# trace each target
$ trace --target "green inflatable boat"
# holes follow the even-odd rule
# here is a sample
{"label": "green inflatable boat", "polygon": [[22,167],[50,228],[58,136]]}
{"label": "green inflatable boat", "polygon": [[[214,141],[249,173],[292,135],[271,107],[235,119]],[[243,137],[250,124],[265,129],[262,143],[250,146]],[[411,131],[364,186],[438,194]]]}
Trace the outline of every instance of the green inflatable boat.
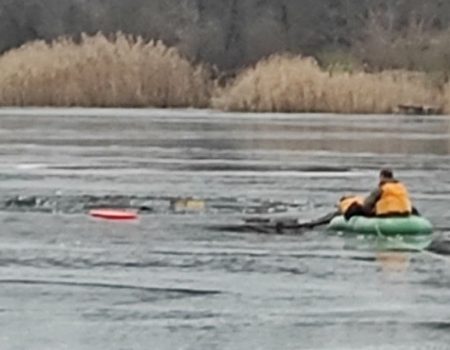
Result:
{"label": "green inflatable boat", "polygon": [[408,217],[393,217],[385,218],[369,217],[355,216],[350,219],[347,222],[343,216],[339,216],[332,219],[327,228],[330,231],[349,233],[353,233],[389,237],[403,236],[404,237],[431,235],[433,228],[431,223],[426,218],[412,215]]}

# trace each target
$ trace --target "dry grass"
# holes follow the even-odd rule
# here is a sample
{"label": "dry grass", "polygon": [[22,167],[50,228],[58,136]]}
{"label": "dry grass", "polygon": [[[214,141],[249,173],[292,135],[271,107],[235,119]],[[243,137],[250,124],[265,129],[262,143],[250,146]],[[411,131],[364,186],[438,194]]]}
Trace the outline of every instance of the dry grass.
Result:
{"label": "dry grass", "polygon": [[118,33],[111,40],[100,34],[90,37],[83,35],[80,42],[76,43],[72,40],[63,38],[48,44],[41,41],[33,42],[8,52],[0,57],[0,106],[63,106],[142,107],[146,106],[165,107],[180,107],[185,106],[204,107],[208,105],[212,83],[206,70],[201,66],[194,66],[174,49],[166,47],[160,42],[145,42],[140,38],[135,38]]}
{"label": "dry grass", "polygon": [[288,112],[375,113],[390,113],[400,104],[411,104],[444,106],[445,112],[450,113],[450,83],[440,90],[428,82],[424,74],[399,71],[387,71],[375,74],[342,71],[328,72],[321,69],[313,59],[289,55],[274,55],[243,71],[224,88],[216,89],[212,99],[211,92],[216,84],[210,77],[208,70],[200,65],[194,65],[180,55],[176,49],[166,47],[160,42],[146,42],[140,38],[135,38],[118,33],[111,39],[100,34],[90,37],[83,35],[79,42],[64,38],[48,43],[40,41],[30,43],[0,56],[0,106],[48,106],[123,107],[209,107],[235,111]]}
{"label": "dry grass", "polygon": [[246,69],[228,86],[216,92],[215,96],[212,100],[212,105],[217,108],[229,110],[244,111],[275,112],[320,112],[343,113],[388,113],[393,112],[398,104],[442,105],[442,97],[438,90],[427,85],[425,76],[398,71],[390,71],[374,74],[361,72],[351,73],[341,72],[333,73],[322,71],[314,60],[297,56],[285,55],[276,55],[261,61],[251,68]]}
{"label": "dry grass", "polygon": [[443,91],[444,99],[444,103],[443,110],[445,114],[450,115],[450,83],[447,83],[444,87]]}

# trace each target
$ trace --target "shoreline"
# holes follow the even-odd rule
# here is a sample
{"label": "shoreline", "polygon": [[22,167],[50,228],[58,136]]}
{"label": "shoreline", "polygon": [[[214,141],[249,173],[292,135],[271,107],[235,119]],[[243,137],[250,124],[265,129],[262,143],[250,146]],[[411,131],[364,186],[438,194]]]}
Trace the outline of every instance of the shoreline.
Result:
{"label": "shoreline", "polygon": [[[94,107],[72,106],[68,107],[56,106],[0,106],[0,117],[15,116],[74,116],[112,117],[117,116],[123,117],[125,113],[130,117],[144,117],[148,115],[157,113],[164,117],[179,117],[179,113],[187,114],[191,114],[196,117],[217,117],[226,116],[249,117],[267,117],[268,119],[305,117],[322,118],[338,117],[349,118],[359,117],[364,118],[371,118],[375,117],[389,119],[395,118],[416,119],[448,119],[450,114],[439,114],[421,115],[386,113],[331,113],[309,112],[279,112],[227,111],[211,108],[179,107],[175,108],[169,107],[165,108],[153,107]],[[180,117],[185,119],[185,116]]]}

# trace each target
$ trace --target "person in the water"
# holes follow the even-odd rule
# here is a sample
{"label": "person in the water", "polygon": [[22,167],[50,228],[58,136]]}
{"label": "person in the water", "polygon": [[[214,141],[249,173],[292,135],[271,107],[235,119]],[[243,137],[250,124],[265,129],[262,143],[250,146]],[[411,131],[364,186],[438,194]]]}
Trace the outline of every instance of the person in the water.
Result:
{"label": "person in the water", "polygon": [[339,209],[341,213],[347,220],[354,216],[366,216],[387,217],[400,216],[419,215],[418,211],[412,206],[408,190],[405,185],[395,178],[392,170],[385,168],[380,171],[379,183],[377,188],[371,192],[369,196],[364,199],[357,196],[349,196],[341,198],[339,205]]}
{"label": "person in the water", "polygon": [[341,197],[337,205],[338,211],[334,215],[343,215],[347,220],[351,217],[357,215],[364,215],[363,210],[364,197],[353,195],[347,195],[342,197]]}

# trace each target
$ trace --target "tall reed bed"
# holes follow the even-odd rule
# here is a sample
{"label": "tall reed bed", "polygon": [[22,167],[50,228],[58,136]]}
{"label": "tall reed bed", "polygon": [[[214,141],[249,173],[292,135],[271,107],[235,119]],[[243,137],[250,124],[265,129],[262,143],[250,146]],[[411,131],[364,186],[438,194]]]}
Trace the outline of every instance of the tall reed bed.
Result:
{"label": "tall reed bed", "polygon": [[282,112],[378,113],[389,113],[394,111],[399,104],[428,105],[443,107],[445,112],[450,113],[450,83],[440,90],[428,82],[425,74],[400,71],[389,71],[373,74],[361,72],[332,72],[321,69],[314,59],[290,55],[275,55],[262,60],[254,66],[244,70],[223,88],[215,88],[218,84],[210,77],[210,71],[201,65],[195,65],[185,58],[174,48],[170,48],[159,42],[144,40],[119,33],[109,38],[99,34],[92,36],[83,35],[76,41],[64,37],[49,43],[41,41],[32,42],[0,56],[0,106],[48,106],[121,107],[209,107],[235,111]]}
{"label": "tall reed bed", "polygon": [[100,34],[91,37],[83,35],[79,41],[63,38],[47,44],[42,41],[32,42],[21,47],[10,51],[0,56],[0,105],[19,106],[68,106],[135,107],[153,106],[158,107],[181,107],[185,106],[208,107],[212,82],[206,69],[199,65],[195,66],[179,54],[176,49],[167,47],[160,42],[146,42],[140,37],[136,38],[119,33],[110,39]]}
{"label": "tall reed bed", "polygon": [[444,99],[444,103],[443,110],[445,114],[450,115],[450,82],[446,84],[443,90]]}
{"label": "tall reed bed", "polygon": [[319,112],[342,113],[392,113],[399,104],[435,104],[439,105],[443,103],[441,95],[438,90],[426,84],[426,78],[421,75],[404,72],[390,71],[374,74],[359,72],[354,73],[342,72],[329,72],[322,70],[313,59],[287,55],[276,55],[261,61],[254,66],[243,71],[226,87],[216,92],[211,104],[216,108],[239,111],[278,112]]}

